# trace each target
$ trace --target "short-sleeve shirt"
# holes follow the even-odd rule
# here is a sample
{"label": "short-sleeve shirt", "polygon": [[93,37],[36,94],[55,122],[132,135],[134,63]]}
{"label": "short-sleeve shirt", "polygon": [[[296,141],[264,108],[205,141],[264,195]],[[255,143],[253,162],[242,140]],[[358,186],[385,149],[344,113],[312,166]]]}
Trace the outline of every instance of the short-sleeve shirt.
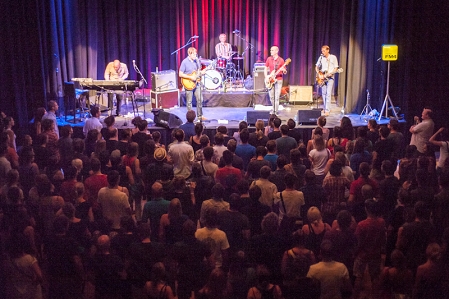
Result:
{"label": "short-sleeve shirt", "polygon": [[[273,71],[277,72],[284,64],[285,63],[283,58],[279,57],[275,60],[274,60],[272,56],[271,56],[267,58],[265,66],[268,68],[268,72],[270,73]],[[276,79],[278,80],[282,80],[283,74],[282,70],[281,72],[280,72],[276,75]]]}
{"label": "short-sleeve shirt", "polygon": [[201,68],[201,66],[198,59],[196,60],[192,60],[188,57],[186,57],[182,62],[180,66],[179,70],[185,74],[191,74]]}

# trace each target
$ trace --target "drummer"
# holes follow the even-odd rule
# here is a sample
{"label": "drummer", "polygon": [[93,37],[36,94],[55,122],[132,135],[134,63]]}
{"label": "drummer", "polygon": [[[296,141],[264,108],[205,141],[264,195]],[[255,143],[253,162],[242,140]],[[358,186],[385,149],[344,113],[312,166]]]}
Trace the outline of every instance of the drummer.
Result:
{"label": "drummer", "polygon": [[222,33],[219,36],[220,43],[216,44],[215,49],[216,55],[218,59],[222,58],[228,60],[230,59],[233,54],[231,44],[227,43],[226,40],[227,37],[226,34]]}

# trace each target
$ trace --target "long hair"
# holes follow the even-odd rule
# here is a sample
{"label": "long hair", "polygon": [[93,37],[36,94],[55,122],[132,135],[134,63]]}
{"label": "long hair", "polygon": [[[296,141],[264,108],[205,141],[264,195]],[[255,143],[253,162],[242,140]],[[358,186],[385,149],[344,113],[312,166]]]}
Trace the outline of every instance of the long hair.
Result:
{"label": "long hair", "polygon": [[315,135],[313,140],[314,146],[317,151],[321,151],[325,149],[325,143],[323,137],[320,135]]}

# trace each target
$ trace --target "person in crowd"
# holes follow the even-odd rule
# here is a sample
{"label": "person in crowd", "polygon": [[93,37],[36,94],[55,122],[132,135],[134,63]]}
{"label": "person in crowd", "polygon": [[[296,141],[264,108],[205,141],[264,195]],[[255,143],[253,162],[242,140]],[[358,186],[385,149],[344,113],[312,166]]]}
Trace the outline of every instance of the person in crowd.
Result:
{"label": "person in crowd", "polygon": [[270,298],[279,299],[283,298],[281,288],[277,285],[270,282],[271,278],[271,274],[267,267],[263,265],[258,265],[256,271],[257,281],[256,286],[249,289],[247,299]]}
{"label": "person in crowd", "polygon": [[416,145],[417,149],[420,154],[429,154],[428,151],[429,150],[426,144],[429,140],[433,133],[434,129],[433,113],[432,109],[428,108],[424,108],[422,112],[421,119],[417,116],[414,117],[414,124],[410,127],[409,131],[412,135],[410,145]]}
{"label": "person in crowd", "polygon": [[307,277],[314,278],[320,281],[321,293],[321,298],[350,298],[352,291],[352,287],[348,270],[344,264],[333,260],[333,244],[328,240],[324,240],[320,245],[320,252],[322,259],[322,261],[316,264],[310,266],[309,272],[307,273]]}
{"label": "person in crowd", "polygon": [[[183,224],[182,237],[182,241],[175,243],[173,247],[173,258],[178,264],[178,271],[177,280],[178,284],[177,293],[179,299],[190,299],[192,294],[198,292],[202,286],[206,284],[211,269],[215,268],[215,262],[212,257],[211,247],[195,238],[196,225],[192,220],[188,219]],[[204,261],[208,261],[205,264]]]}
{"label": "person in crowd", "polygon": [[307,143],[307,153],[310,153],[311,150],[315,148],[315,141],[314,141],[318,136],[322,136],[323,134],[322,128],[318,127],[313,130],[313,133],[310,140]]}
{"label": "person in crowd", "polygon": [[390,160],[393,154],[394,148],[394,144],[392,140],[387,138],[390,134],[389,129],[385,126],[380,126],[379,131],[379,140],[375,143],[373,147],[372,158],[372,170],[371,177],[379,181],[383,179],[383,175],[381,169],[382,162],[386,160]]}
{"label": "person in crowd", "polygon": [[[439,157],[437,166],[437,170],[440,174],[443,170],[444,169],[448,169],[448,167],[446,166],[449,162],[448,158],[449,154],[449,141],[448,130],[443,127],[439,129],[430,137],[429,141],[431,144],[439,147]],[[442,137],[440,141],[436,140],[439,135]]]}
{"label": "person in crowd", "polygon": [[253,186],[257,186],[261,189],[262,193],[262,194],[259,200],[262,204],[267,206],[271,208],[273,205],[275,195],[278,191],[277,186],[273,183],[269,181],[269,178],[271,174],[271,168],[267,166],[263,166],[260,170],[260,175],[259,179],[254,181],[251,185],[251,187]]}
{"label": "person in crowd", "polygon": [[50,100],[47,104],[47,112],[42,116],[42,120],[43,122],[46,118],[47,119],[53,120],[53,122],[55,125],[54,131],[57,136],[57,139],[59,139],[59,130],[57,124],[57,119],[56,112],[58,111],[59,107],[58,103],[56,101],[52,100]]}
{"label": "person in crowd", "polygon": [[367,163],[371,165],[372,161],[372,156],[364,147],[364,143],[361,139],[357,139],[355,142],[354,149],[350,159],[350,166],[351,168],[354,172],[354,178],[357,180],[360,174],[359,171],[361,163]]}
{"label": "person in crowd", "polygon": [[[325,199],[326,195],[325,191],[321,184],[316,181],[316,176],[314,172],[308,169],[306,170],[304,175],[305,177],[305,184],[300,190],[304,193],[305,204],[302,208],[301,215],[307,215],[308,211],[311,207],[321,207],[322,203]],[[307,218],[304,219],[304,224],[309,223]]]}
{"label": "person in crowd", "polygon": [[295,139],[295,140],[297,144],[302,143],[302,136],[300,131],[295,129],[296,128],[296,124],[295,120],[290,118],[287,122],[288,130],[288,131],[287,135]]}
{"label": "person in crowd", "polygon": [[415,275],[418,266],[426,262],[426,249],[429,244],[436,241],[435,228],[433,224],[429,221],[430,217],[430,210],[427,204],[419,200],[414,206],[415,220],[409,223],[405,223],[399,230],[396,244],[396,248],[403,252],[407,259],[407,266]]}
{"label": "person in crowd", "polygon": [[313,251],[316,257],[319,257],[320,249],[320,245],[323,239],[326,232],[332,230],[329,224],[323,222],[320,210],[316,207],[312,206],[307,212],[308,223],[301,228],[306,237],[306,248],[307,248]]}
{"label": "person in crowd", "polygon": [[444,271],[443,266],[440,262],[441,254],[441,249],[439,243],[430,243],[426,249],[426,253],[427,261],[419,266],[418,265],[413,291],[413,298],[424,298],[422,299],[431,298],[433,299],[438,298],[445,298],[446,294],[443,293],[443,287],[441,278]]}
{"label": "person in crowd", "polygon": [[34,114],[33,127],[31,134],[34,140],[38,135],[40,135],[42,132],[42,126],[41,128],[43,116],[46,114],[46,109],[43,107],[39,107],[35,112]]}
{"label": "person in crowd", "polygon": [[223,155],[223,153],[227,148],[224,144],[224,137],[222,133],[218,132],[217,132],[214,137],[214,141],[215,143],[213,146],[214,151],[214,155],[215,159],[214,158],[214,163],[218,164],[220,160]]}
{"label": "person in crowd", "polygon": [[108,186],[101,188],[98,194],[98,201],[101,207],[102,213],[104,217],[108,220],[112,222],[111,229],[115,231],[120,231],[120,220],[122,216],[131,215],[131,209],[129,203],[127,194],[119,190],[119,186],[120,176],[117,171],[113,170],[107,176]]}
{"label": "person in crowd", "polygon": [[141,120],[142,122],[142,117],[138,116],[137,116],[133,118],[131,122],[133,126],[135,127],[130,130],[131,131],[130,133],[130,137],[139,131],[138,124],[139,124]]}
{"label": "person in crowd", "polygon": [[367,129],[368,129],[367,133],[367,137],[371,142],[373,145],[379,140],[380,136],[379,131],[379,127],[377,121],[373,118],[372,118],[368,120]]}
{"label": "person in crowd", "polygon": [[286,125],[282,125],[280,128],[281,133],[281,137],[276,139],[276,146],[278,155],[284,155],[286,158],[288,163],[290,163],[290,151],[296,148],[297,148],[298,145],[296,140],[288,135],[289,129],[290,128]]}
{"label": "person in crowd", "polygon": [[277,152],[277,148],[276,141],[274,140],[269,140],[266,145],[267,153],[264,157],[264,160],[266,160],[270,162],[272,172],[273,171],[275,171],[277,167],[277,161],[278,157]]}
{"label": "person in crowd", "polygon": [[[236,149],[237,145],[237,141],[234,139],[230,139],[227,144],[227,150],[231,152],[233,154],[232,161],[232,166],[242,171],[243,171],[243,167],[244,163],[242,158],[235,154]],[[225,162],[223,156],[218,163],[219,168],[221,168],[225,166]]]}
{"label": "person in crowd", "polygon": [[195,236],[198,240],[208,244],[213,255],[213,258],[215,262],[215,268],[227,268],[229,264],[229,250],[230,246],[225,232],[219,229],[218,214],[217,209],[210,208],[204,210],[202,223],[206,226],[199,229],[195,232]]}
{"label": "person in crowd", "polygon": [[225,166],[217,170],[215,177],[215,181],[225,187],[234,190],[235,186],[242,178],[242,172],[237,168],[233,166],[233,155],[231,151],[227,150],[223,154],[223,159]]}
{"label": "person in crowd", "polygon": [[267,126],[265,126],[264,131],[264,135],[268,136],[268,134],[274,131],[274,121],[277,117],[276,114],[270,114]]}
{"label": "person in crowd", "polygon": [[407,298],[411,298],[412,294],[413,282],[413,274],[406,266],[406,259],[403,253],[399,250],[395,249],[391,254],[391,259],[392,267],[385,267],[382,271],[380,278],[380,295],[384,298],[396,298],[400,297]]}
{"label": "person in crowd", "polygon": [[325,175],[325,169],[327,162],[330,158],[331,154],[329,150],[325,146],[323,137],[318,135],[314,141],[315,145],[314,149],[310,151],[309,155],[312,165],[311,169],[315,174],[317,183],[320,184],[323,182]]}
{"label": "person in crowd", "polygon": [[172,299],[176,298],[175,293],[172,289],[167,283],[167,276],[164,264],[160,262],[156,262],[153,266],[151,270],[151,281],[147,281],[145,285],[145,291],[149,299],[150,298]]}
{"label": "person in crowd", "polygon": [[256,131],[250,134],[249,138],[248,143],[256,148],[259,146],[261,146],[265,147],[267,142],[269,141],[268,136],[264,135],[264,121],[259,119],[260,120],[257,120],[255,125]]}
{"label": "person in crowd", "polygon": [[341,137],[349,140],[353,140],[354,138],[354,131],[352,123],[349,117],[345,116],[340,120],[341,133]]}
{"label": "person in crowd", "polygon": [[191,145],[184,142],[184,132],[180,129],[175,130],[175,137],[176,141],[169,147],[168,154],[169,159],[173,162],[174,168],[174,175],[179,175],[187,179],[191,174],[191,166],[194,160],[194,150]]}
{"label": "person in crowd", "polygon": [[194,121],[196,117],[196,114],[194,110],[190,110],[186,112],[186,122],[181,125],[180,126],[179,128],[183,130],[185,134],[185,141],[189,141],[192,136],[196,135],[195,130],[195,126]]}
{"label": "person in crowd", "polygon": [[288,171],[285,166],[287,165],[287,159],[284,155],[280,155],[277,160],[277,169],[273,172],[271,174],[268,179],[271,182],[276,185],[278,191],[282,191],[286,188],[286,184],[285,183],[284,178]]}
{"label": "person in crowd", "polygon": [[60,154],[58,146],[58,141],[59,137],[55,130],[55,122],[54,122],[50,119],[44,119],[42,123],[43,134],[48,137],[47,138],[47,142],[46,146],[50,153],[50,154],[54,156],[57,163],[59,163],[60,158]]}
{"label": "person in crowd", "polygon": [[190,137],[188,141],[189,141],[189,143],[192,147],[195,153],[200,149],[202,148],[201,141],[202,140],[200,140],[203,135],[204,131],[204,127],[202,123],[200,122],[198,123],[196,123],[194,128],[195,132],[195,135],[191,136]]}
{"label": "person in crowd", "polygon": [[338,161],[334,161],[330,167],[329,176],[326,176],[323,182],[323,187],[327,195],[326,200],[322,205],[323,216],[325,223],[331,224],[337,215],[341,208],[346,206],[346,202],[345,198],[346,190],[350,190],[351,182],[347,178],[342,172],[342,164]]}
{"label": "person in crowd", "polygon": [[387,125],[390,130],[390,133],[387,138],[393,140],[394,148],[392,156],[392,160],[396,161],[404,156],[405,145],[404,140],[404,135],[398,130],[400,129],[398,120],[394,118],[391,118],[388,125]]}
{"label": "person in crowd", "polygon": [[131,138],[131,141],[137,143],[138,145],[138,158],[141,158],[144,154],[144,150],[145,144],[147,140],[152,139],[152,135],[148,131],[148,122],[144,119],[137,123],[139,131],[133,134]]}
{"label": "person in crowd", "polygon": [[258,146],[256,149],[256,158],[251,160],[248,165],[248,167],[247,171],[245,175],[245,178],[255,180],[259,178],[260,174],[260,170],[263,166],[267,166],[271,167],[271,166],[270,162],[264,159],[264,157],[267,153],[266,148],[263,146]]}
{"label": "person in crowd", "polygon": [[268,135],[269,140],[276,140],[276,139],[281,137],[282,135],[280,129],[280,125],[281,127],[282,122],[280,118],[276,117],[273,121],[273,129]]}
{"label": "person in crowd", "polygon": [[92,117],[86,120],[83,129],[84,136],[87,137],[89,131],[92,130],[97,130],[99,134],[100,134],[103,127],[99,119],[101,112],[100,113],[100,108],[97,106],[92,106],[90,112]]}
{"label": "person in crowd", "polygon": [[[327,144],[330,136],[330,130],[327,128],[325,128],[326,122],[327,124],[327,120],[326,116],[322,115],[317,120],[317,126],[322,129],[323,135],[322,133],[323,138]],[[312,132],[312,136],[314,135],[315,129],[313,129]]]}
{"label": "person in crowd", "polygon": [[163,198],[163,187],[161,183],[155,182],[152,186],[151,191],[152,193],[151,198],[144,206],[142,217],[142,223],[149,223],[151,226],[151,239],[158,242],[159,232],[160,219],[162,215],[168,213],[169,203],[171,202]]}
{"label": "person in crowd", "polygon": [[250,160],[256,156],[256,148],[249,144],[248,143],[249,137],[249,133],[248,129],[242,129],[239,134],[240,140],[241,143],[237,145],[235,152],[235,154],[241,158],[242,158],[243,162],[243,170],[246,171]]}
{"label": "person in crowd", "polygon": [[345,152],[346,146],[349,140],[347,138],[343,138],[342,135],[342,130],[340,126],[335,126],[333,130],[333,137],[328,140],[327,145],[328,148],[333,155],[335,155],[334,147],[338,145],[339,146],[341,146],[344,150]]}
{"label": "person in crowd", "polygon": [[234,132],[233,136],[232,136],[236,141],[238,146],[239,145],[241,144],[240,133],[243,129],[248,129],[248,123],[246,121],[242,121],[239,123],[239,127],[237,132]]}
{"label": "person in crowd", "polygon": [[212,198],[208,200],[203,201],[202,206],[201,204],[200,218],[200,222],[203,226],[206,225],[206,218],[205,218],[209,210],[214,210],[217,214],[221,211],[224,211],[229,210],[229,203],[223,200],[224,195],[225,193],[225,189],[223,185],[219,183],[216,183],[212,188]]}
{"label": "person in crowd", "polygon": [[379,215],[379,206],[377,202],[369,198],[365,203],[365,210],[367,215],[366,219],[359,222],[356,229],[355,236],[357,237],[358,243],[354,263],[354,275],[356,278],[354,285],[354,295],[358,296],[361,292],[363,280],[367,267],[374,294],[377,286],[380,273],[381,259],[382,250],[385,245],[386,237],[386,232],[385,221]]}
{"label": "person in crowd", "polygon": [[215,268],[217,269],[212,270],[207,283],[199,290],[195,297],[199,299],[223,299],[228,298],[231,292],[227,277],[226,272],[219,268]]}
{"label": "person in crowd", "polygon": [[119,131],[119,141],[117,144],[117,148],[120,152],[120,156],[122,156],[126,154],[127,153],[128,145],[128,144],[131,140],[132,135],[132,131],[129,129],[124,129]]}
{"label": "person in crowd", "polygon": [[200,137],[200,143],[201,147],[195,152],[194,159],[195,162],[199,162],[204,160],[204,156],[203,152],[204,148],[210,145],[210,140],[208,136],[204,134]]}
{"label": "person in crowd", "polygon": [[262,233],[262,230],[260,225],[264,216],[271,212],[271,208],[267,206],[262,204],[259,199],[262,195],[262,189],[258,186],[252,186],[249,190],[250,201],[249,204],[241,208],[241,212],[248,217],[251,237],[252,236]]}

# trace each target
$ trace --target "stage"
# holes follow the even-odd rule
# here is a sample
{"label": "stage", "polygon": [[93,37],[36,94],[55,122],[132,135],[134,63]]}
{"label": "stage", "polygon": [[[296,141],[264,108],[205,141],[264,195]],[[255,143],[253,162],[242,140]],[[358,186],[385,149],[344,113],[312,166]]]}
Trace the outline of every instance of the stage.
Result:
{"label": "stage", "polygon": [[[237,131],[239,122],[243,120],[250,122],[250,131],[254,131],[254,125],[256,118],[266,118],[272,109],[268,94],[264,92],[239,91],[226,92],[216,91],[207,91],[203,93],[203,109],[205,132],[212,140],[218,126],[223,125],[227,127],[230,135]],[[131,122],[135,116],[140,116],[149,122],[149,131],[160,131],[162,136],[161,142],[166,144],[170,143],[170,135],[172,128],[161,127],[154,123],[154,115],[152,111],[155,107],[155,102],[148,99],[147,101],[136,101],[133,106],[131,100],[124,102],[121,110],[125,115],[116,118],[116,126],[119,130],[134,127]],[[298,123],[296,129],[300,131],[305,140],[310,138],[311,130],[316,127],[314,119],[322,113],[318,110],[316,101],[306,104],[289,103],[287,97],[287,101],[281,101],[278,115],[284,125],[290,117]],[[342,117],[346,116],[350,118],[354,127],[366,126],[371,116],[344,113],[336,104],[332,104],[330,114],[327,118],[326,128],[332,129],[339,124]],[[58,121],[58,126],[69,124],[74,128],[74,138],[83,138],[82,128],[88,113],[77,113],[75,123],[72,116],[59,116]],[[185,122],[187,109],[184,105],[185,93],[180,91],[180,100],[181,106],[176,105],[168,108],[162,110],[180,119],[180,121]],[[102,110],[101,122],[108,116],[109,110]],[[386,125],[390,119],[383,118],[377,123]],[[318,98],[318,108],[322,108],[321,98]],[[401,121],[402,126],[406,123]]]}

